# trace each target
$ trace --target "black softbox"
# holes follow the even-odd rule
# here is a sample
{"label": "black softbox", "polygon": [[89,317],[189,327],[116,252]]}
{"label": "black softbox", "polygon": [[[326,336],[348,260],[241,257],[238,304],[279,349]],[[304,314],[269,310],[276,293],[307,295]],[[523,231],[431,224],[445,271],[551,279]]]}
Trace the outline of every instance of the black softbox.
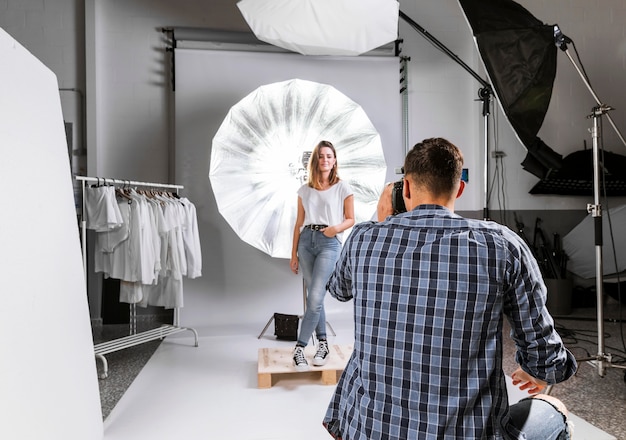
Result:
{"label": "black softbox", "polygon": [[471,28],[481,57],[493,88],[502,108],[517,136],[528,152],[522,164],[525,170],[542,179],[561,166],[562,156],[546,145],[537,135],[542,124],[550,102],[556,70],[557,47],[554,36],[554,26],[543,24],[520,5],[510,0],[458,0]]}

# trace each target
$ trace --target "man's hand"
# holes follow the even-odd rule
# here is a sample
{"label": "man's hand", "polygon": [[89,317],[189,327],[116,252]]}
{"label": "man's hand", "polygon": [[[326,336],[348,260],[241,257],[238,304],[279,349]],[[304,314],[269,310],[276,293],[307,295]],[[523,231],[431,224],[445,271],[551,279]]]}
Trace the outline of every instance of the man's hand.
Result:
{"label": "man's hand", "polygon": [[378,221],[383,221],[387,216],[393,215],[392,194],[394,183],[389,183],[385,185],[377,206],[377,217]]}
{"label": "man's hand", "polygon": [[536,394],[540,393],[547,387],[547,383],[530,375],[521,369],[519,366],[516,371],[512,375],[512,381],[513,385],[518,387],[521,390],[527,390],[529,394]]}

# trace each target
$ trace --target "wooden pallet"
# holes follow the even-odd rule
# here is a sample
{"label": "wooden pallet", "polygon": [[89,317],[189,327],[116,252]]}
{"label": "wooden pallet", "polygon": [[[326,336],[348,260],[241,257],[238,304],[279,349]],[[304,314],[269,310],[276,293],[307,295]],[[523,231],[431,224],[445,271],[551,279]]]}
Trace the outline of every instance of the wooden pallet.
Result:
{"label": "wooden pallet", "polygon": [[293,351],[293,347],[285,348],[260,348],[258,352],[258,388],[271,388],[273,384],[273,379],[277,381],[280,375],[298,375],[303,377],[307,376],[319,377],[321,374],[321,382],[326,385],[331,385],[336,384],[351,355],[353,347],[352,345],[332,345],[330,355],[326,365],[319,367],[313,366],[311,361],[317,348],[308,345],[305,350],[305,354],[309,362],[310,368],[308,372],[300,372],[295,370],[292,359]]}

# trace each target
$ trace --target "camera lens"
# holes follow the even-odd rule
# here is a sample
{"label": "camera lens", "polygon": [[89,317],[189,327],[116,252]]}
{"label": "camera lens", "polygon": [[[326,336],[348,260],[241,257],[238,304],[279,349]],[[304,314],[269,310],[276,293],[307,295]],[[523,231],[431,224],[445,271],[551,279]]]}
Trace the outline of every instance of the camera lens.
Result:
{"label": "camera lens", "polygon": [[393,215],[403,213],[407,211],[404,201],[403,196],[403,181],[402,180],[394,182],[392,192],[392,199]]}

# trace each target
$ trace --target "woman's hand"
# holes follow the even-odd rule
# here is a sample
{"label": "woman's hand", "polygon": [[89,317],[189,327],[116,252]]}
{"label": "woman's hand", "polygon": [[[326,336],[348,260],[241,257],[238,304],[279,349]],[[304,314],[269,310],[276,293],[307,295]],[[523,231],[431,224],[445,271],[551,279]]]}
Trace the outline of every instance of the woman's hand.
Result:
{"label": "woman's hand", "polygon": [[334,226],[328,226],[325,228],[320,230],[326,237],[331,238],[336,236],[338,231],[337,232],[337,228]]}
{"label": "woman's hand", "polygon": [[521,369],[519,366],[516,371],[512,375],[512,381],[513,385],[518,387],[521,390],[527,390],[529,394],[536,394],[540,393],[547,387],[547,383],[539,379],[535,378]]}
{"label": "woman's hand", "polygon": [[290,261],[290,267],[292,271],[294,274],[298,274],[299,263],[297,257],[292,257]]}

